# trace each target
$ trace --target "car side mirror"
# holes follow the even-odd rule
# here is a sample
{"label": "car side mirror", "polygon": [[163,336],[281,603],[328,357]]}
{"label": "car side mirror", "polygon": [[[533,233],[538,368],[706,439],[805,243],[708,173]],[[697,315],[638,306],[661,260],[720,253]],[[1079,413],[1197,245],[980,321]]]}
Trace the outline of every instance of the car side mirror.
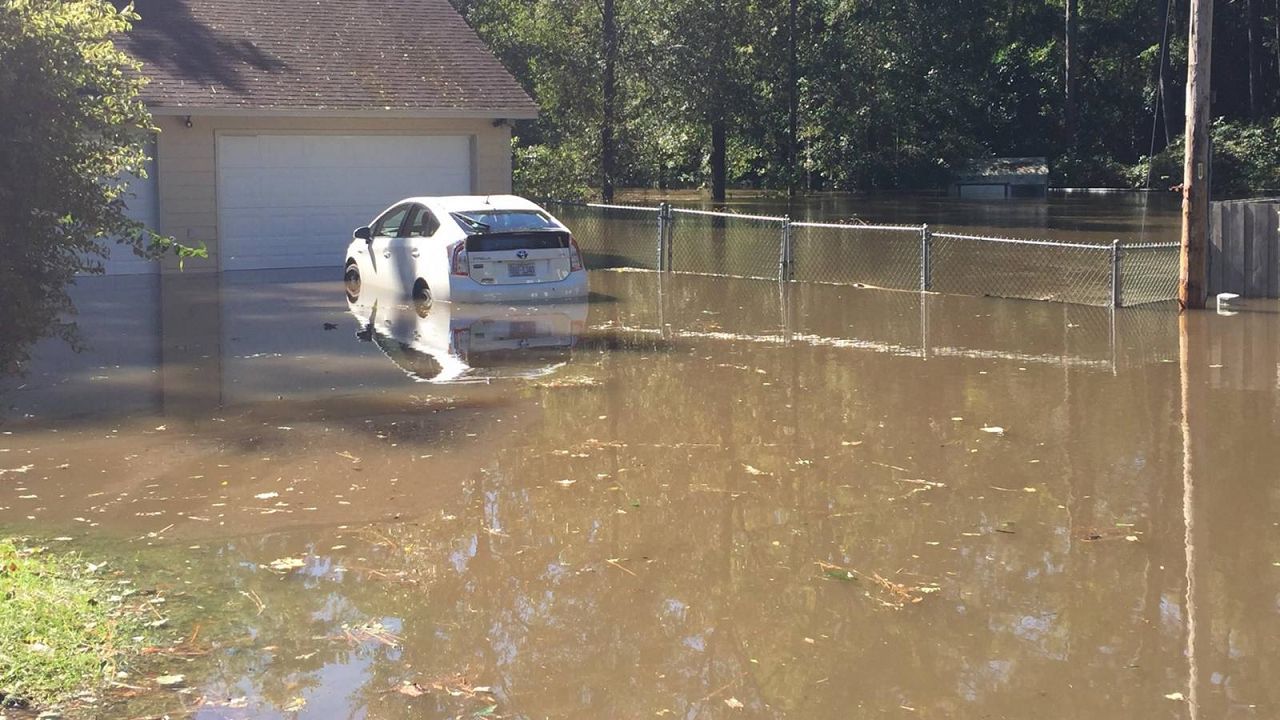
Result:
{"label": "car side mirror", "polygon": [[353,239],[359,239],[368,242],[372,241],[372,233],[370,227],[364,226],[356,229],[353,233]]}

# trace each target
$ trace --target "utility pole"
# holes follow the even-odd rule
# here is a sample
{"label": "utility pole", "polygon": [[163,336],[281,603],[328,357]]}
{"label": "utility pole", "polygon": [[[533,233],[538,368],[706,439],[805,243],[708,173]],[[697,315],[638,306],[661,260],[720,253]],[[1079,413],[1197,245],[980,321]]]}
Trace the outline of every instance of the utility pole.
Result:
{"label": "utility pole", "polygon": [[1212,34],[1213,0],[1191,0],[1186,101],[1185,147],[1180,264],[1179,302],[1183,309],[1201,309],[1205,306],[1206,284],[1206,258],[1210,195],[1209,180],[1209,146],[1210,76]]}

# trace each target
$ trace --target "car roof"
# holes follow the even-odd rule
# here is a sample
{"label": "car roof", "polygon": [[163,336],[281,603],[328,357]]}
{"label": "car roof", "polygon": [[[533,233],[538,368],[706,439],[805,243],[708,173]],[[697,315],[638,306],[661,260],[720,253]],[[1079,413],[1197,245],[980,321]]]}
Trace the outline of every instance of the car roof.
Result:
{"label": "car roof", "polygon": [[540,206],[525,198],[513,195],[472,195],[468,196],[428,196],[409,198],[404,202],[416,202],[421,203],[440,213],[459,212],[472,212],[484,210],[541,210]]}

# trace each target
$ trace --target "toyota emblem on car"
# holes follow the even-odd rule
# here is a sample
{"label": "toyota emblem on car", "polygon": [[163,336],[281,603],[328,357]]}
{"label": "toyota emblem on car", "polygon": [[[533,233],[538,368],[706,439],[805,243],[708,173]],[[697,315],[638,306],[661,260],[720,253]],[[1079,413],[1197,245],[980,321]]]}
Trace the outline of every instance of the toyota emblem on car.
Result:
{"label": "toyota emblem on car", "polygon": [[519,259],[524,259],[528,257],[528,252],[525,250],[519,250],[516,254]]}

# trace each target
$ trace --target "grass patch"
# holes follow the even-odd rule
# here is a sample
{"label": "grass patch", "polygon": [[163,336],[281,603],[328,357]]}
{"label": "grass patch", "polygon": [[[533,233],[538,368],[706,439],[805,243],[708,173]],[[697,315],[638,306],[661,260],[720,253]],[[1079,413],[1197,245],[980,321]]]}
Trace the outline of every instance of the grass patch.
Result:
{"label": "grass patch", "polygon": [[36,708],[58,705],[79,692],[100,690],[129,658],[141,650],[143,643],[133,639],[142,635],[147,626],[136,609],[128,606],[114,576],[74,554],[22,547],[11,541],[0,540],[0,694],[11,704],[16,697]]}

